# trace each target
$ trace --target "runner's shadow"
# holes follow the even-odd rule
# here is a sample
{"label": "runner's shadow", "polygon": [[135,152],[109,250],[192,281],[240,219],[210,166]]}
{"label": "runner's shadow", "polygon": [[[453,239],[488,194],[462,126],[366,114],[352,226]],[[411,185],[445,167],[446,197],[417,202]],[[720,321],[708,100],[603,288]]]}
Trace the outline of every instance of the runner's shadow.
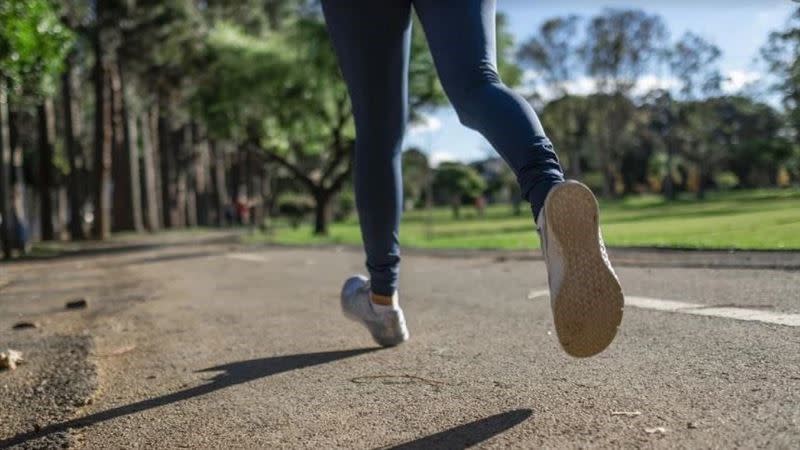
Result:
{"label": "runner's shadow", "polygon": [[161,396],[95,413],[87,416],[47,426],[37,431],[25,432],[4,440],[0,441],[0,448],[4,448],[72,429],[79,429],[120,417],[129,415],[205,395],[221,389],[277,374],[331,362],[378,350],[380,348],[366,348],[353,350],[321,352],[280,356],[236,362],[200,370],[199,372],[222,372],[204,384]]}
{"label": "runner's shadow", "polygon": [[529,409],[519,409],[498,414],[461,425],[424,437],[415,440],[390,447],[386,450],[444,449],[463,448],[471,447],[514,427],[532,416],[533,411]]}

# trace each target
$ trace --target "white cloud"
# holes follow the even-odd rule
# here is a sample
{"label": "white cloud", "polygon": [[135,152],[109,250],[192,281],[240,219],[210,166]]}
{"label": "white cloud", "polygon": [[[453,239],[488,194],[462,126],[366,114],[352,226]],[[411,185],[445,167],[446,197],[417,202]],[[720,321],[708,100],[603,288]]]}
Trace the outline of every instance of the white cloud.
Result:
{"label": "white cloud", "polygon": [[[670,90],[677,89],[680,84],[676,78],[672,77],[661,77],[649,74],[641,77],[633,88],[632,93],[637,96],[642,95],[654,89],[666,89]],[[597,92],[597,82],[596,78],[587,76],[581,76],[564,83],[564,87],[571,95],[589,95]],[[539,78],[538,74],[534,71],[527,71],[523,74],[528,93],[533,87]],[[542,86],[540,92],[544,100],[547,101],[557,98],[558,94],[555,90],[548,87]]]}
{"label": "white cloud", "polygon": [[[749,85],[762,79],[764,75],[760,72],[740,69],[734,69],[724,73],[721,87],[724,93],[729,94],[738,92]],[[632,91],[633,96],[640,96],[655,89],[665,89],[675,92],[680,89],[681,83],[676,77],[669,76],[663,77],[649,74],[641,77],[637,82]],[[594,77],[582,76],[565,83],[565,87],[571,95],[589,95],[597,92],[597,83]],[[526,84],[528,91],[534,86],[538,78],[535,72],[529,70],[525,75]],[[556,91],[543,86],[540,91],[545,101],[551,100],[557,96]]]}
{"label": "white cloud", "polygon": [[437,150],[433,150],[429,155],[429,162],[430,166],[435,168],[439,166],[442,162],[451,162],[458,161],[458,159],[452,152]]}
{"label": "white cloud", "polygon": [[422,115],[419,119],[410,125],[408,129],[408,134],[412,136],[417,135],[434,132],[441,129],[442,125],[441,121],[437,118],[433,116]]}
{"label": "white cloud", "polygon": [[674,90],[678,89],[680,86],[680,81],[674,77],[660,77],[653,75],[645,75],[638,80],[636,85],[633,90],[633,95],[643,95],[655,89]]}
{"label": "white cloud", "polygon": [[748,85],[761,79],[763,74],[754,71],[740,70],[729,70],[725,75],[722,85],[722,90],[726,93],[734,93],[740,91]]}

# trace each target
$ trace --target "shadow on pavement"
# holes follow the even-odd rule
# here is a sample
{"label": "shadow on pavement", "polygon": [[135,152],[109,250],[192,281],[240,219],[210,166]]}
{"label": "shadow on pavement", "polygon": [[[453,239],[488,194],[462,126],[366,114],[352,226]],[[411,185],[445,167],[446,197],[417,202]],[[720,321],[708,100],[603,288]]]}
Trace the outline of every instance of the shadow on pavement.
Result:
{"label": "shadow on pavement", "polygon": [[471,447],[514,427],[532,416],[533,411],[529,409],[517,409],[488,417],[464,424],[427,436],[405,443],[390,447],[387,450],[404,450],[442,448],[446,449]]}
{"label": "shadow on pavement", "polygon": [[127,266],[130,265],[144,265],[164,262],[168,262],[198,258],[199,259],[220,255],[220,252],[212,252],[205,251],[199,252],[176,253],[160,255],[149,257],[134,259],[124,261],[121,265]]}
{"label": "shadow on pavement", "polygon": [[17,445],[55,433],[88,427],[98,423],[152,409],[208,394],[221,389],[277,374],[316,365],[324,364],[378,350],[381,348],[365,348],[350,350],[299,354],[256,359],[231,363],[205,369],[197,372],[223,371],[208,383],[165,395],[118,407],[61,423],[53,424],[36,431],[22,433],[7,439],[0,441],[0,448]]}
{"label": "shadow on pavement", "polygon": [[44,247],[33,253],[19,258],[3,262],[7,264],[41,262],[77,258],[101,256],[111,256],[128,253],[152,251],[170,247],[193,247],[201,245],[228,244],[238,244],[240,238],[238,234],[230,233],[201,238],[187,238],[183,240],[171,240],[167,239],[162,242],[156,241],[150,242],[146,241],[126,243],[102,241],[87,241],[67,243],[56,243],[51,247]]}

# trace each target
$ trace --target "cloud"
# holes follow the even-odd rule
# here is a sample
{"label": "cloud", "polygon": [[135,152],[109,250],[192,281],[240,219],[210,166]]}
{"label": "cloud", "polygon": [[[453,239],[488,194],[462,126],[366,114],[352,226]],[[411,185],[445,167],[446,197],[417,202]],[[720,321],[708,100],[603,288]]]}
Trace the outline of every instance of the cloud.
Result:
{"label": "cloud", "polygon": [[430,166],[435,168],[439,166],[442,162],[451,162],[458,161],[458,159],[452,152],[437,150],[435,150],[430,153],[429,158],[429,162]]}
{"label": "cloud", "polygon": [[408,129],[408,134],[412,136],[428,133],[432,133],[441,129],[442,125],[441,121],[437,118],[433,116],[421,115],[419,119],[410,125]]}
{"label": "cloud", "polygon": [[[660,77],[652,74],[648,74],[641,77],[637,82],[632,91],[633,95],[642,95],[654,89],[666,89],[671,90],[679,88],[680,84],[676,78],[672,77]],[[589,95],[597,92],[597,82],[596,78],[587,76],[581,76],[564,83],[564,87],[571,95]],[[534,71],[526,71],[523,78],[528,86],[528,93],[536,83],[539,78],[538,74]],[[551,100],[558,96],[557,91],[546,86],[542,86],[539,90],[545,101]]]}
{"label": "cloud", "polygon": [[731,70],[725,73],[724,80],[722,84],[722,90],[726,93],[734,93],[739,91],[751,84],[763,78],[763,76],[760,72],[743,70]]}
{"label": "cloud", "polygon": [[653,90],[658,89],[670,90],[671,91],[676,90],[680,88],[680,81],[674,77],[660,77],[653,75],[645,75],[638,80],[636,85],[633,90],[633,95],[643,95]]}
{"label": "cloud", "polygon": [[[764,75],[760,72],[738,69],[734,69],[724,73],[721,87],[724,93],[729,94],[738,92],[749,85],[762,79]],[[631,92],[635,96],[640,96],[655,89],[665,89],[674,92],[678,91],[681,85],[680,80],[672,76],[663,77],[651,74],[641,76]],[[582,76],[564,83],[566,90],[573,95],[589,95],[597,92],[597,83],[595,78],[587,76]],[[522,89],[523,92],[531,92],[540,77],[533,71],[526,71],[524,78],[527,87]],[[555,90],[542,85],[539,91],[545,101],[551,100],[558,96]]]}

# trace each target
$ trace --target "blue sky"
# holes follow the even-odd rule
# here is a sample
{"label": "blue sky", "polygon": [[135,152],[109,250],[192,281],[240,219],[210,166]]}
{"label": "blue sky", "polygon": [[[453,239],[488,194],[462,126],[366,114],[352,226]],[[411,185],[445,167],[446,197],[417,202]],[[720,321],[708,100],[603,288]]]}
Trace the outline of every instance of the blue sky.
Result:
{"label": "blue sky", "polygon": [[[734,90],[747,82],[758,82],[763,75],[762,70],[754,61],[769,32],[782,27],[797,4],[789,0],[542,0],[498,0],[498,9],[508,16],[511,31],[518,42],[526,40],[535,32],[543,21],[551,17],[572,14],[591,16],[607,7],[622,8],[636,8],[661,15],[672,34],[671,39],[676,39],[686,31],[692,31],[715,43],[723,52],[720,64],[723,73],[731,77],[729,90]],[[448,106],[434,113],[426,126],[413,126],[406,138],[405,147],[418,146],[425,150],[435,163],[444,160],[456,160],[467,161],[484,158],[493,154],[490,146],[480,135],[462,126]],[[589,90],[590,80],[576,80],[575,91]],[[657,81],[663,78],[652,74],[650,78]]]}

